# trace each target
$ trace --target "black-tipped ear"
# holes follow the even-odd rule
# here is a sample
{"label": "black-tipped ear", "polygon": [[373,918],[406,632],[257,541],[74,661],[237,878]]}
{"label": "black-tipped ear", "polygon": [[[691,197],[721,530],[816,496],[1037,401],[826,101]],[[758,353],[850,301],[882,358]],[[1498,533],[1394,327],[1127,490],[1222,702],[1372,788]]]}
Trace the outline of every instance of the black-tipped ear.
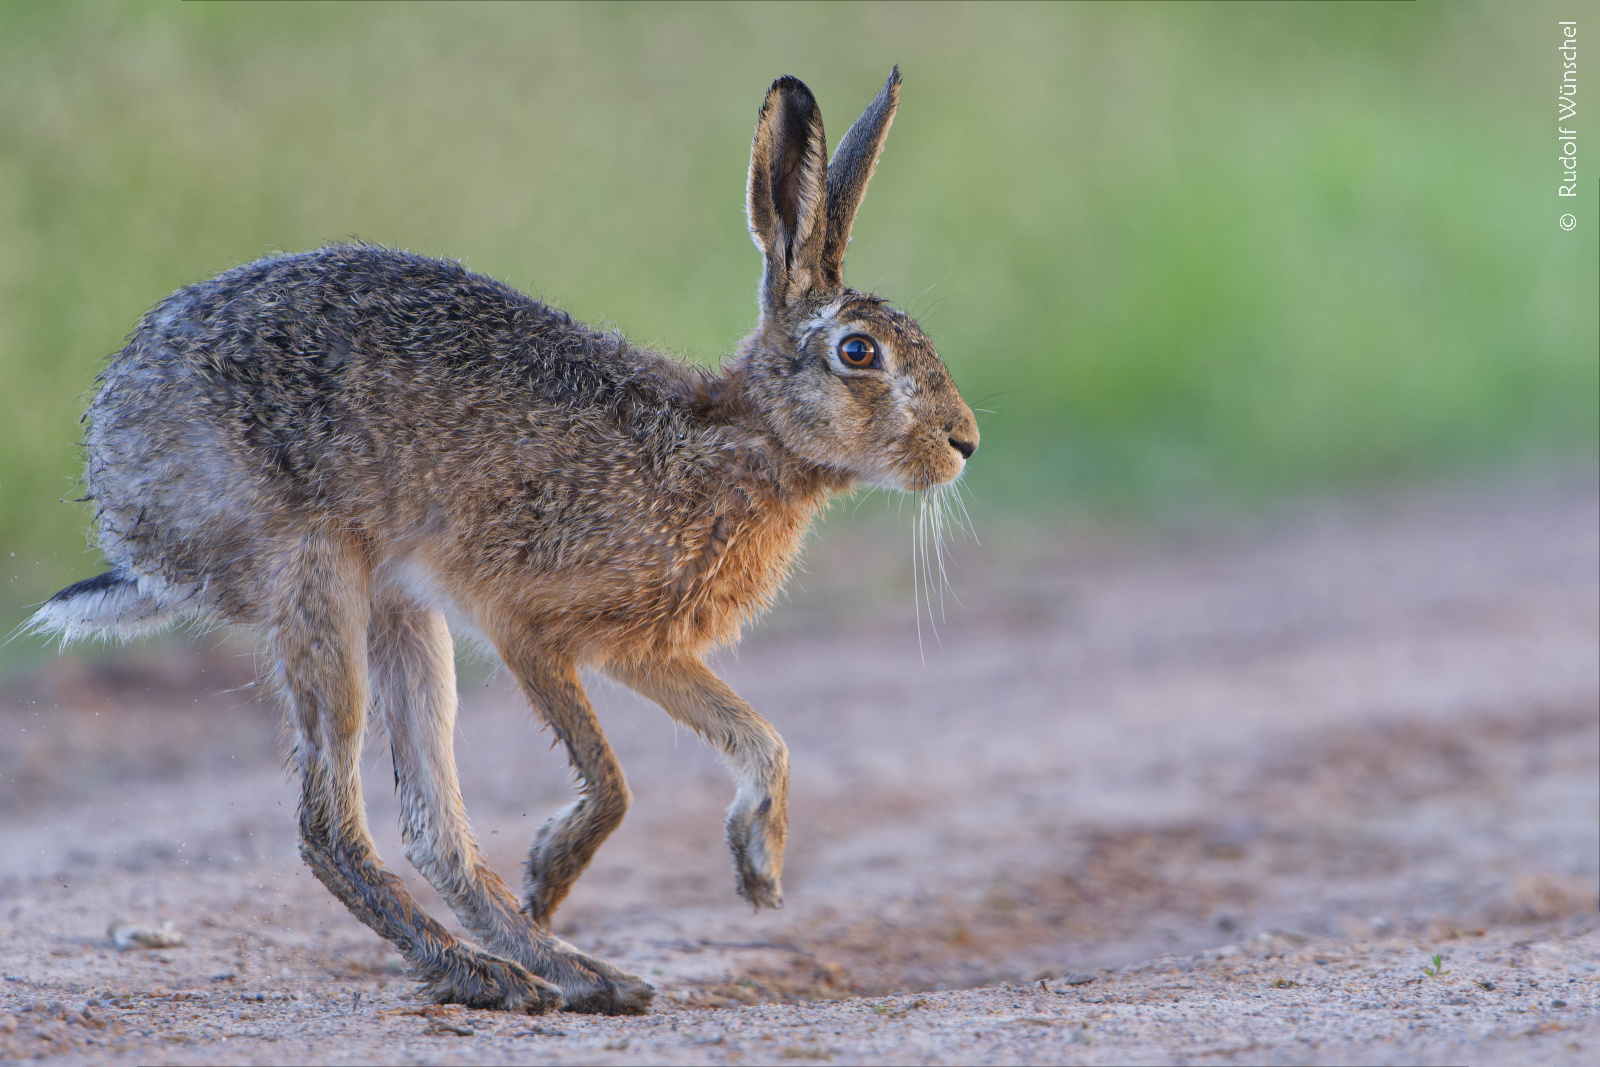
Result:
{"label": "black-tipped ear", "polygon": [[842,286],[842,266],[854,219],[875,169],[887,134],[897,109],[901,80],[897,64],[874,100],[843,137],[828,168],[827,189],[827,235],[822,260],[822,274],[827,285],[834,287]]}
{"label": "black-tipped ear", "polygon": [[782,311],[820,283],[820,270],[826,235],[827,162],[826,143],[820,111],[810,90],[796,78],[786,76],[773,83],[760,111],[753,144],[747,190],[748,223],[752,238],[766,256],[761,300],[763,313]]}

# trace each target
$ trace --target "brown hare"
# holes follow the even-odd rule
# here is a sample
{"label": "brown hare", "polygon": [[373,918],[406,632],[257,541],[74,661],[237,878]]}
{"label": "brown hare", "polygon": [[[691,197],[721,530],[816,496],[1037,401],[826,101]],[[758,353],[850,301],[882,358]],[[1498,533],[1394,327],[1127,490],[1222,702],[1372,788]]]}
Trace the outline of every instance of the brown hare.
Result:
{"label": "brown hare", "polygon": [[[863,482],[920,492],[955,480],[979,443],[975,420],[929,340],[909,317],[842,283],[842,256],[898,102],[898,69],[828,160],[822,121],[811,91],[791,76],[774,82],[759,112],[748,178],[748,228],[764,256],[759,324],[718,374],[639,348],[458,264],[357,243],[265,258],[179,291],[150,310],[104,371],[87,415],[85,478],[109,572],[60,591],[35,613],[33,626],[64,638],[149,632],[184,616],[257,626],[294,729],[294,763],[302,777],[299,851],[321,881],[359,918],[396,947],[436,1001],[521,1011],[645,1012],[655,991],[646,981],[582,954],[549,932],[551,915],[630,804],[627,783],[580,685],[580,667],[597,670],[645,695],[720,750],[738,786],[726,822],[740,893],[755,906],[778,907],[786,830],[787,752],[778,732],[705,666],[705,656],[768,606],[789,572],[808,526],[831,494]],[[565,747],[582,782],[580,800],[551,818],[532,841],[520,900],[487,865],[463,809],[452,747],[457,698],[448,620],[487,639]],[[449,904],[479,946],[464,944],[423,911],[375,853],[362,805],[358,763],[369,705],[376,703],[391,739],[406,855]]]}

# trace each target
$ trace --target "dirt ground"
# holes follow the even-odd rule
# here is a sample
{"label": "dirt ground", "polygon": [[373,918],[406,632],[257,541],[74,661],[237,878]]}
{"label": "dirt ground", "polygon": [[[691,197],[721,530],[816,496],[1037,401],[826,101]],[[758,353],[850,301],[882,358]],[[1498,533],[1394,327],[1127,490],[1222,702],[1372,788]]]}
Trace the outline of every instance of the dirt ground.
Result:
{"label": "dirt ground", "polygon": [[[187,650],[76,654],[0,684],[0,1059],[195,1063],[1595,1063],[1600,1050],[1600,491],[1593,471],[1535,481],[1299,507],[1273,518],[1147,534],[1080,526],[980,531],[984,544],[958,546],[945,622],[914,626],[907,530],[875,525],[825,530],[789,600],[720,666],[737,689],[781,728],[792,749],[794,785],[785,911],[754,915],[737,900],[720,830],[731,787],[706,748],[626,693],[597,683],[593,692],[635,790],[635,807],[557,917],[558,931],[581,947],[648,976],[661,992],[649,1018],[526,1017],[423,1006],[396,955],[349,916],[298,862],[279,716],[253,700],[251,656],[216,635]],[[492,860],[512,878],[533,830],[571,792],[568,773],[501,673],[465,674],[459,753],[468,803]],[[379,846],[441,920],[447,911],[400,857],[386,743],[374,736],[365,774]],[[115,919],[175,930],[182,946],[118,949],[106,932]]]}

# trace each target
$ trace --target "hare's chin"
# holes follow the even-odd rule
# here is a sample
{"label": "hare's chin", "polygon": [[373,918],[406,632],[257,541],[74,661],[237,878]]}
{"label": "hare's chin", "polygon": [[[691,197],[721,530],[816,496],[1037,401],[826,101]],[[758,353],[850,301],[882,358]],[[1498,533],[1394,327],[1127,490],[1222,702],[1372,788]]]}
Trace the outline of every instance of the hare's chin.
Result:
{"label": "hare's chin", "polygon": [[964,469],[964,462],[954,473],[944,477],[932,472],[909,472],[901,470],[892,470],[872,475],[862,475],[859,481],[874,488],[892,489],[903,492],[918,492],[936,488],[954,481]]}

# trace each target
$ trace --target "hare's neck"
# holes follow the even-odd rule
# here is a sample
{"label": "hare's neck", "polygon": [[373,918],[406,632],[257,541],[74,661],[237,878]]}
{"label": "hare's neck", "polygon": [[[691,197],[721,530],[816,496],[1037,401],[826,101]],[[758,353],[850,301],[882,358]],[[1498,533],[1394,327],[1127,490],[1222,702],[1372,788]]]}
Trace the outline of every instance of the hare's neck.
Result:
{"label": "hare's neck", "polygon": [[[704,379],[695,401],[706,421],[731,428],[746,438],[751,448],[749,460],[735,476],[746,490],[756,489],[759,496],[771,492],[784,501],[805,511],[808,518],[824,506],[831,494],[850,489],[858,479],[851,473],[816,464],[787,447],[763,408],[751,394],[748,368],[742,359],[725,368],[721,375]],[[760,487],[744,484],[748,478],[760,483]]]}

